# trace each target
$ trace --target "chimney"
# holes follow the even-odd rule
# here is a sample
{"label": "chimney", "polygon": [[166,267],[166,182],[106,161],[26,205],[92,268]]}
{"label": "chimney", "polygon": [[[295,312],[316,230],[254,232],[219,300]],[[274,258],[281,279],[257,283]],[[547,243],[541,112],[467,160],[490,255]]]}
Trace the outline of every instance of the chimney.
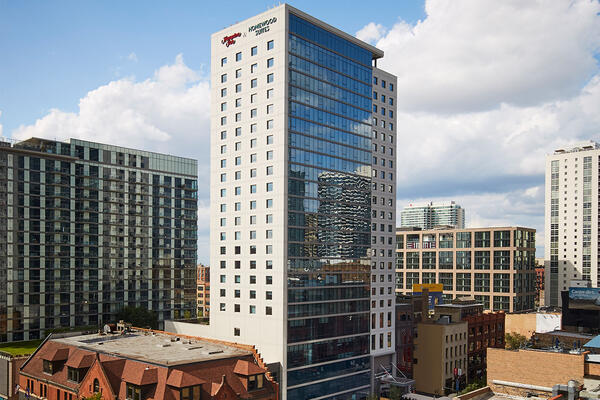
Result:
{"label": "chimney", "polygon": [[429,292],[428,288],[423,287],[422,290],[421,300],[422,306],[421,310],[422,314],[422,321],[425,321],[429,319]]}

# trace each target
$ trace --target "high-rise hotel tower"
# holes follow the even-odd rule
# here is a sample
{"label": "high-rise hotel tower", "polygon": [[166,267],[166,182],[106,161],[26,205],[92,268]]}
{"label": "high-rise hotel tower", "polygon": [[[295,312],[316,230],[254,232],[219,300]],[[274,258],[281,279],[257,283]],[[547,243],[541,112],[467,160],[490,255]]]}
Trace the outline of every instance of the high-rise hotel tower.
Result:
{"label": "high-rise hotel tower", "polygon": [[389,370],[394,360],[394,271],[396,126],[395,122],[396,78],[374,67],[384,52],[285,4],[211,35],[211,276],[212,293],[211,330],[222,339],[256,345],[267,363],[276,371],[284,399],[359,399],[370,392],[374,373],[383,368]]}

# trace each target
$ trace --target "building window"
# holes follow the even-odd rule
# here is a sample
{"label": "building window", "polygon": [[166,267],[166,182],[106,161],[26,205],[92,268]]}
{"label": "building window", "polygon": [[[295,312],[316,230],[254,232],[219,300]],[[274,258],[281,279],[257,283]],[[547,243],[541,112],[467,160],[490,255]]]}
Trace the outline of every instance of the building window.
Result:
{"label": "building window", "polygon": [[264,377],[263,373],[258,375],[253,375],[248,377],[248,391],[257,390],[263,388]]}
{"label": "building window", "polygon": [[93,382],[93,393],[99,393],[100,391],[100,386],[99,381],[96,377]]}
{"label": "building window", "polygon": [[240,52],[236,53],[236,61],[238,61],[238,62],[242,60],[242,54],[243,53]]}
{"label": "building window", "polygon": [[267,83],[272,83],[274,80],[274,75],[275,74],[271,73],[267,75]]}
{"label": "building window", "polygon": [[126,399],[129,400],[142,400],[142,391],[140,386],[134,385],[130,383],[127,383],[126,388]]}
{"label": "building window", "polygon": [[249,313],[252,314],[256,314],[256,306],[254,305],[249,305]]}
{"label": "building window", "polygon": [[234,336],[240,336],[240,328],[234,328]]}
{"label": "building window", "polygon": [[54,371],[54,363],[48,360],[43,360],[43,372],[52,375]]}
{"label": "building window", "polygon": [[269,68],[273,67],[274,63],[274,58],[269,58],[267,61],[267,68]]}
{"label": "building window", "polygon": [[221,57],[221,64],[222,68],[226,63],[227,65],[227,57],[223,57],[222,59]]}
{"label": "building window", "polygon": [[272,307],[270,306],[266,306],[265,313],[267,315],[272,315]]}
{"label": "building window", "polygon": [[259,65],[255,63],[251,65],[251,73],[255,73],[258,66]]}
{"label": "building window", "polygon": [[76,368],[68,367],[67,371],[68,373],[67,379],[70,381],[79,383],[80,381],[80,370]]}
{"label": "building window", "polygon": [[257,87],[257,79],[255,78],[251,80],[251,88],[253,88]]}
{"label": "building window", "polygon": [[267,50],[272,50],[274,47],[274,42],[275,41],[271,40],[267,42]]}
{"label": "building window", "polygon": [[181,396],[180,395],[180,400],[196,400],[201,398],[201,387],[202,386],[198,385],[197,386],[193,386],[182,388],[180,392]]}

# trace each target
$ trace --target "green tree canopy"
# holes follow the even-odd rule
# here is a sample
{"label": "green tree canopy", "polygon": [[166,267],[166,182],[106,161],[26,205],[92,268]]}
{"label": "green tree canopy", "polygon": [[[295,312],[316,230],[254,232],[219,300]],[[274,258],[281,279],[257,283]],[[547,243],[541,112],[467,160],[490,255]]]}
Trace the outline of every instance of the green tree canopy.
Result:
{"label": "green tree canopy", "polygon": [[516,333],[506,333],[505,336],[505,348],[510,350],[514,350],[518,349],[524,345],[527,341],[526,337],[520,334]]}
{"label": "green tree canopy", "polygon": [[138,307],[125,306],[116,314],[117,320],[122,320],[130,323],[134,326],[141,327],[149,327],[153,329],[158,329],[158,319],[156,313],[150,310],[144,308]]}

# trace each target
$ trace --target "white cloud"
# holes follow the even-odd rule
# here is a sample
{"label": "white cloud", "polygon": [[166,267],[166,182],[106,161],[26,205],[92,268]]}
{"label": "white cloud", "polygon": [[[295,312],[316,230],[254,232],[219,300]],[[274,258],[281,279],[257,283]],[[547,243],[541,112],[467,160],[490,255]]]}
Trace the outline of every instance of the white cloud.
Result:
{"label": "white cloud", "polygon": [[478,0],[426,0],[427,18],[411,26],[401,20],[390,29],[376,28],[377,22],[371,22],[361,30],[363,39],[377,38],[377,32],[384,32],[375,45],[385,51],[385,56],[378,65],[399,77],[396,89],[398,151],[398,209],[412,201],[456,200],[464,206],[471,226],[498,225],[523,225],[537,228],[537,246],[543,246],[543,195],[545,155],[562,146],[585,140],[600,140],[600,72],[596,58],[600,45],[600,2],[580,0],[566,2],[537,2]]}
{"label": "white cloud", "polygon": [[136,62],[138,61],[138,58],[135,52],[131,52],[127,57],[127,59],[131,61]]}
{"label": "white cloud", "polygon": [[365,26],[360,30],[356,33],[356,37],[366,42],[371,43],[377,42],[379,40],[384,36],[387,30],[383,25],[372,22]]}
{"label": "white cloud", "polygon": [[207,165],[208,161],[210,96],[208,79],[190,68],[184,63],[182,55],[178,55],[173,64],[163,66],[157,70],[152,78],[140,81],[130,78],[116,80],[89,92],[80,100],[78,112],[66,112],[55,108],[31,125],[22,125],[11,133],[14,139],[25,139],[33,136],[64,140],[71,137],[196,158],[207,163],[199,170],[208,178]]}
{"label": "white cloud", "polygon": [[[398,75],[398,105],[405,110],[447,112],[482,110],[494,108],[499,104],[534,105],[540,102],[567,98],[577,94],[582,85],[596,73],[597,63],[593,53],[600,47],[599,2],[586,0],[552,2],[509,0],[500,2],[493,0],[427,0],[425,9],[428,17],[412,27],[401,21],[393,27],[376,43],[386,53],[379,65]],[[380,32],[372,27],[377,23],[370,23],[361,30]]]}

